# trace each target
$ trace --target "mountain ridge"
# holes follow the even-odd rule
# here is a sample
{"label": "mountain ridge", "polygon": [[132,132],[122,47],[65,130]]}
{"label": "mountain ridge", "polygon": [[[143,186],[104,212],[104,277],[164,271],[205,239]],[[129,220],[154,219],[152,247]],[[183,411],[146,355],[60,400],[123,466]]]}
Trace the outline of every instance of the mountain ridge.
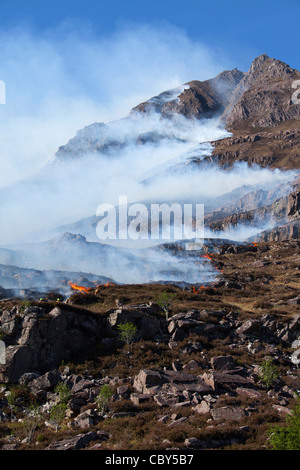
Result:
{"label": "mountain ridge", "polygon": [[[93,123],[78,131],[76,135],[67,143],[59,148],[55,156],[58,160],[69,157],[73,158],[82,156],[88,153],[107,154],[114,150],[118,150],[132,144],[141,144],[149,142],[158,142],[167,136],[150,130],[137,128],[132,133],[128,132],[135,124],[136,119],[154,115],[161,119],[175,120],[179,115],[190,120],[219,119],[221,125],[233,133],[246,128],[251,131],[255,129],[275,128],[283,123],[294,120],[297,125],[300,120],[300,104],[292,102],[293,88],[293,82],[300,78],[300,72],[285,63],[262,54],[254,59],[248,71],[244,73],[237,69],[224,71],[212,79],[202,81],[192,80],[175,89],[165,91],[132,108],[128,116],[118,121],[114,121],[107,124],[101,123]],[[128,131],[118,131],[119,122],[128,126]]]}

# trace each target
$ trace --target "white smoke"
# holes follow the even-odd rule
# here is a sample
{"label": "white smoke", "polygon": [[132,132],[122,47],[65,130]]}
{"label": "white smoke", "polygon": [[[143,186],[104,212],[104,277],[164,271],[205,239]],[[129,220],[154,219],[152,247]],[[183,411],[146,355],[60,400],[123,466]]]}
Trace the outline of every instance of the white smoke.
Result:
{"label": "white smoke", "polygon": [[[23,250],[17,261],[20,265],[37,269],[56,269],[91,272],[125,282],[146,282],[152,280],[211,280],[213,269],[194,263],[193,259],[176,259],[166,252],[154,251],[132,254],[132,244],[128,253],[109,251],[104,261],[98,253],[98,247],[88,243],[96,240],[95,226],[86,241],[70,240],[77,246],[61,243],[35,245],[39,241],[47,241],[57,228],[94,215],[99,204],[106,203],[117,205],[120,195],[126,195],[129,203],[140,202],[180,202],[204,204],[212,208],[218,207],[216,202],[237,190],[244,194],[250,190],[272,187],[291,180],[294,172],[273,171],[240,164],[227,171],[212,165],[197,166],[192,161],[202,160],[213,151],[210,141],[229,136],[217,119],[198,121],[180,117],[162,120],[158,114],[136,115],[123,119],[135,105],[167,89],[174,89],[174,99],[184,83],[193,79],[202,80],[213,77],[226,68],[227,64],[215,63],[208,48],[190,41],[182,32],[170,28],[166,32],[144,26],[133,31],[123,30],[111,38],[96,38],[93,33],[81,35],[70,28],[48,33],[40,37],[32,31],[18,30],[0,33],[2,48],[0,65],[7,88],[7,105],[0,107],[0,126],[2,141],[0,148],[0,197],[1,245]],[[92,152],[93,140],[100,145],[104,133],[111,142],[119,142],[125,145],[111,147],[110,152]],[[70,156],[60,151],[60,158],[53,159],[55,152],[72,138]],[[74,137],[77,131],[95,122],[106,124],[82,130]],[[88,151],[83,155],[73,155],[83,147]],[[14,253],[5,252],[6,259],[14,259]],[[244,234],[236,232],[232,238],[240,238]],[[146,135],[142,144],[138,137]],[[80,229],[72,233],[83,233]],[[77,226],[84,227],[84,221]]]}
{"label": "white smoke", "polygon": [[[1,244],[31,240],[37,241],[39,236],[48,238],[48,232],[58,227],[95,214],[99,204],[112,204],[117,206],[120,194],[127,196],[129,203],[142,202],[169,202],[173,201],[214,206],[221,198],[235,190],[245,187],[247,192],[256,189],[273,187],[290,180],[295,173],[276,170],[262,169],[254,166],[250,168],[244,163],[237,164],[229,171],[210,165],[201,166],[189,165],[193,155],[200,159],[211,154],[213,147],[207,141],[213,140],[227,136],[227,131],[219,126],[218,120],[191,121],[181,116],[173,121],[158,121],[157,115],[152,115],[139,119],[121,120],[108,127],[112,141],[125,135],[129,142],[125,147],[112,150],[107,155],[102,153],[94,154],[89,153],[77,158],[63,158],[45,167],[40,173],[1,192],[2,205],[0,210],[2,223]],[[136,144],[137,137],[146,130],[151,134],[159,133],[165,137],[156,143],[148,142],[143,145]]]}
{"label": "white smoke", "polygon": [[133,106],[165,90],[179,86],[191,79],[207,79],[222,71],[228,63],[217,63],[208,47],[192,41],[182,32],[172,27],[157,28],[148,26],[125,28],[115,32],[109,37],[98,35],[85,25],[80,30],[78,25],[68,22],[55,29],[42,32],[37,32],[23,25],[9,30],[0,27],[0,40],[1,46],[0,63],[1,79],[6,85],[6,105],[0,105],[0,130],[1,134],[0,157],[0,187],[6,186],[24,178],[43,168],[56,151],[58,147],[69,140],[81,128],[93,122],[106,122],[124,117]]}

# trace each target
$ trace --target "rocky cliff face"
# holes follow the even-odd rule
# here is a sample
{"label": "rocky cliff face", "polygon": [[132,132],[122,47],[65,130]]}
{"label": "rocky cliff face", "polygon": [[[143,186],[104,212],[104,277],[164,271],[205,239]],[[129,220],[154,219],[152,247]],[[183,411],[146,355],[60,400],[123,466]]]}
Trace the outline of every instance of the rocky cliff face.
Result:
{"label": "rocky cliff face", "polygon": [[300,217],[300,190],[298,186],[298,189],[297,189],[289,195],[287,203],[287,208],[288,216],[292,219],[296,219]]}
{"label": "rocky cliff face", "polygon": [[[250,192],[232,204],[225,205],[205,215],[205,221],[206,225],[210,230],[218,232],[239,227],[256,228],[258,233],[262,232],[253,238],[253,240],[274,241],[293,239],[297,239],[300,233],[299,228],[299,196],[300,192],[299,181],[295,181],[293,185],[288,184],[279,186],[266,191],[260,190]],[[271,228],[265,229],[266,225]]]}
{"label": "rocky cliff face", "polygon": [[221,114],[221,119],[230,130],[251,126],[255,128],[276,126],[282,122],[300,119],[300,105],[293,102],[292,97],[294,91],[293,82],[300,78],[300,72],[281,61],[271,58],[264,54],[254,60],[248,72],[244,73],[236,69],[223,72],[214,78],[203,82],[195,81],[188,82],[184,91],[172,99],[168,99],[168,92],[163,93],[135,107],[132,111],[146,113],[152,111],[158,112],[163,116],[170,116],[174,113],[182,114],[186,117],[200,119],[215,116]]}
{"label": "rocky cliff face", "polygon": [[272,229],[264,231],[253,239],[258,242],[264,241],[262,242],[272,242],[288,240],[295,239],[299,239],[300,235],[300,221],[293,221],[283,225],[277,226]]}
{"label": "rocky cliff face", "polygon": [[108,332],[108,326],[102,317],[91,314],[81,314],[73,310],[61,309],[57,307],[49,311],[41,307],[32,307],[24,308],[20,307],[2,311],[0,316],[1,330],[5,336],[6,346],[6,365],[0,365],[0,382],[13,382],[18,381],[22,374],[30,372],[44,372],[58,366],[62,360],[67,360],[82,352],[86,353],[89,347],[95,343],[98,338],[102,338],[104,334]]}
{"label": "rocky cliff face", "polygon": [[227,126],[234,129],[241,127],[245,124],[255,127],[272,127],[281,122],[296,119],[300,119],[300,105],[292,102],[292,95],[294,91],[292,86],[294,81],[300,78],[300,73],[281,61],[270,58],[265,54],[256,58],[253,62],[249,70],[241,80],[239,84],[234,91],[229,104],[222,116]]}
{"label": "rocky cliff face", "polygon": [[184,90],[176,96],[172,91],[165,92],[145,102],[140,104],[132,110],[133,114],[139,112],[143,113],[156,112],[160,113],[162,117],[171,117],[174,113],[183,115],[188,118],[195,118],[197,119],[213,117],[221,114],[229,103],[232,94],[245,74],[237,69],[229,71],[224,71],[215,78],[201,82],[194,80],[184,85]]}
{"label": "rocky cliff face", "polygon": [[[262,55],[255,60],[234,91],[229,104],[222,115],[222,120],[232,133],[231,137],[214,142],[214,150],[212,156],[207,157],[206,162],[217,163],[226,169],[231,167],[237,162],[246,162],[249,166],[256,165],[266,168],[277,168],[285,170],[293,169],[298,170],[300,165],[300,149],[299,130],[300,106],[291,99],[294,92],[293,84],[300,76],[299,71],[293,69],[282,62],[270,58],[266,55]],[[262,232],[255,240],[272,241],[286,240],[299,237],[299,182],[295,182],[287,193],[276,198],[272,203],[266,199],[262,201],[263,194],[252,194],[252,202],[247,198],[250,205],[241,200],[241,205],[221,210],[216,214],[209,214],[208,222],[211,229],[218,230],[239,224],[251,226],[257,225],[258,221],[270,220],[272,227]]]}

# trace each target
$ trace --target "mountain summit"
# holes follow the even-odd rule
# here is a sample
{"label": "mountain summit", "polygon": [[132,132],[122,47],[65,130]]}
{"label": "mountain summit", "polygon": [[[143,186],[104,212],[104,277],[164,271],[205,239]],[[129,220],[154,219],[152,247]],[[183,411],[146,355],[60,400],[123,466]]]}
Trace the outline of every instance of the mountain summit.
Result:
{"label": "mountain summit", "polygon": [[[300,119],[300,105],[293,102],[292,97],[295,90],[293,86],[294,82],[300,78],[300,72],[281,61],[271,58],[264,54],[255,59],[246,73],[236,69],[224,71],[214,78],[204,81],[195,80],[188,82],[177,88],[165,91],[134,107],[126,118],[106,124],[96,123],[87,126],[65,145],[61,146],[56,154],[57,159],[74,158],[80,157],[86,154],[105,153],[122,148],[130,144],[158,141],[171,137],[152,130],[150,120],[154,116],[160,119],[168,119],[181,116],[190,120],[198,120],[216,118],[231,132],[240,129],[276,127],[279,123]],[[147,120],[139,118],[150,118],[147,129]]]}
{"label": "mountain summit", "polygon": [[292,86],[294,81],[300,78],[300,72],[292,68],[283,62],[271,58],[264,54],[255,59],[252,63],[249,70],[241,80],[232,95],[230,102],[225,111],[222,117],[227,126],[234,129],[242,125],[245,121],[253,127],[272,127],[284,121],[300,119],[300,105],[293,103],[291,99],[294,90]]}
{"label": "mountain summit", "polygon": [[300,78],[300,72],[281,61],[270,58],[266,53],[257,57],[252,63],[247,74],[236,69],[222,72],[215,78],[201,82],[197,81],[192,81],[185,84],[186,88],[177,97],[167,101],[162,98],[166,96],[166,92],[141,104],[134,108],[132,112],[150,112],[154,110],[164,116],[169,116],[173,113],[183,114],[185,117],[198,119],[215,117],[219,115],[226,126],[232,129],[239,128],[246,120],[248,125],[255,127],[272,127],[280,122],[293,119],[300,119],[300,106],[292,102],[291,97],[294,91],[292,87],[294,81]]}

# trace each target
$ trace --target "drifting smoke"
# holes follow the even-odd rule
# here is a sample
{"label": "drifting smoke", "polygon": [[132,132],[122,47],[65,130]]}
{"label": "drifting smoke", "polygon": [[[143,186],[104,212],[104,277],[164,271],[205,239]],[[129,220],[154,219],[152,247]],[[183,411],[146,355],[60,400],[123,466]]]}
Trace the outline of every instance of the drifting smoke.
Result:
{"label": "drifting smoke", "polygon": [[0,188],[26,178],[43,168],[61,144],[69,140],[79,129],[92,122],[106,122],[121,118],[135,105],[166,89],[176,88],[194,77],[200,80],[208,79],[221,71],[230,64],[217,62],[212,51],[204,45],[191,41],[184,33],[171,26],[164,25],[164,29],[146,26],[126,27],[115,32],[109,37],[97,35],[88,25],[67,22],[55,29],[37,33],[29,27],[20,26],[10,30],[0,29],[1,52],[0,57],[1,80],[6,83],[6,105],[0,105],[0,121],[1,135],[0,158],[1,165],[0,180]]}
{"label": "drifting smoke", "polygon": [[[58,40],[52,31],[40,39],[33,33],[20,31],[0,36],[3,51],[0,68],[5,71],[3,78],[7,84],[7,105],[1,108],[0,123],[4,141],[0,150],[1,172],[0,208],[1,238],[0,263],[35,269],[60,270],[92,273],[122,282],[180,281],[205,283],[211,281],[216,273],[206,260],[200,262],[196,256],[174,256],[158,247],[153,247],[148,250],[133,250],[129,243],[126,249],[102,244],[97,237],[93,217],[99,204],[108,203],[117,206],[120,195],[126,195],[129,203],[142,202],[146,204],[169,202],[203,204],[211,209],[220,207],[220,201],[230,200],[234,191],[240,197],[251,190],[270,188],[289,181],[294,174],[240,165],[234,166],[230,172],[215,166],[196,166],[192,162],[210,155],[213,149],[209,142],[229,135],[216,119],[197,121],[187,119],[182,116],[162,120],[160,115],[153,112],[145,115],[131,114],[124,118],[132,107],[165,89],[174,90],[164,97],[175,99],[182,90],[181,85],[194,78],[200,80],[210,78],[226,68],[225,64],[214,65],[206,48],[199,44],[192,44],[184,34],[171,28],[165,32],[144,27],[131,32],[121,31],[112,39],[97,39],[91,34],[80,37],[71,30],[60,29]],[[245,235],[236,231],[231,238],[236,239]],[[22,78],[17,80],[15,70],[22,71]],[[71,139],[69,143],[59,150],[54,158],[56,150]],[[62,235],[65,231],[73,234]]]}
{"label": "drifting smoke", "polygon": [[[6,192],[6,203],[1,209],[2,219],[7,220],[8,234],[12,227],[19,245],[8,246],[9,250],[4,250],[0,259],[3,264],[11,264],[29,268],[53,270],[89,272],[110,278],[118,282],[141,283],[152,281],[163,281],[199,283],[204,284],[213,280],[217,272],[210,263],[199,259],[195,253],[173,255],[167,250],[157,249],[149,244],[138,244],[129,240],[123,240],[121,249],[115,241],[108,241],[112,246],[101,243],[97,236],[93,215],[99,204],[110,203],[117,207],[120,195],[126,195],[129,203],[142,202],[146,204],[172,202],[201,204],[214,208],[227,199],[232,202],[254,189],[269,188],[289,181],[293,174],[252,167],[242,164],[234,166],[231,171],[225,171],[217,166],[206,165],[193,167],[189,164],[195,155],[199,160],[210,154],[213,148],[208,142],[228,135],[227,131],[220,127],[218,120],[192,121],[180,116],[175,120],[161,121],[154,113],[147,116],[135,116],[102,126],[97,126],[98,131],[93,133],[93,146],[102,141],[104,129],[109,142],[114,142],[117,136],[124,145],[110,148],[105,152],[77,154],[77,150],[83,147],[88,129],[79,132],[76,136],[41,173],[22,183]],[[205,236],[239,239],[245,235],[245,226],[243,230],[220,234],[205,232]],[[145,132],[148,136],[160,138],[146,140],[142,145],[136,142]],[[58,224],[75,221],[75,225],[58,229]],[[13,220],[8,216],[15,213],[17,207],[18,219]],[[23,243],[26,235],[33,243]],[[64,234],[64,231],[82,235]],[[160,245],[163,240],[151,244]],[[42,240],[37,244],[39,234]],[[133,248],[146,248],[142,251]],[[84,216],[88,218],[76,221]]]}
{"label": "drifting smoke", "polygon": [[[95,214],[98,204],[108,203],[118,206],[119,195],[126,195],[129,203],[144,201],[149,202],[179,202],[205,204],[213,207],[217,201],[229,193],[240,188],[265,188],[285,182],[291,177],[291,173],[249,167],[245,164],[236,165],[231,171],[226,171],[214,166],[195,167],[189,164],[195,155],[199,160],[201,152],[205,156],[210,155],[213,147],[206,142],[229,135],[226,131],[220,127],[217,120],[191,121],[183,117],[171,122],[159,122],[157,116],[152,115],[146,118],[124,119],[108,126],[110,141],[115,141],[118,135],[120,143],[126,138],[126,146],[111,149],[106,153],[88,153],[76,158],[62,158],[46,166],[42,171],[30,178],[1,191],[1,238],[1,243],[6,244],[27,241],[47,240],[49,233],[58,227]],[[163,138],[154,143],[150,140],[142,145],[136,143],[138,136],[146,132],[151,135],[156,136],[158,132]],[[79,132],[78,146],[84,140]],[[88,236],[95,241],[96,231]],[[77,147],[73,144],[71,148],[74,155]],[[100,126],[100,139],[103,131]]]}

